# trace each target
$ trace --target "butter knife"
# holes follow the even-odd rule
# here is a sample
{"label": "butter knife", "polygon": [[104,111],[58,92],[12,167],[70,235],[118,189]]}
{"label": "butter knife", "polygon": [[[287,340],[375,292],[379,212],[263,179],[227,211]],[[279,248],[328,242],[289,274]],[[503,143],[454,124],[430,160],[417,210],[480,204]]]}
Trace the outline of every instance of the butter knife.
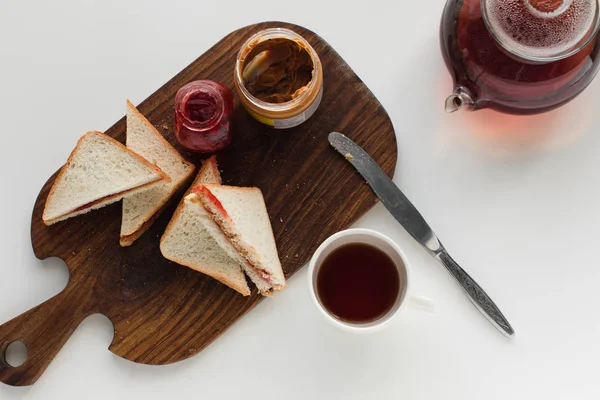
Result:
{"label": "butter knife", "polygon": [[344,135],[333,131],[329,136],[329,143],[351,163],[367,182],[383,204],[397,221],[402,225],[409,234],[427,250],[429,254],[442,264],[457,282],[474,305],[487,319],[507,337],[514,337],[514,331],[510,324],[496,305],[486,293],[456,261],[454,261],[420,213],[415,207],[378,165],[362,148]]}

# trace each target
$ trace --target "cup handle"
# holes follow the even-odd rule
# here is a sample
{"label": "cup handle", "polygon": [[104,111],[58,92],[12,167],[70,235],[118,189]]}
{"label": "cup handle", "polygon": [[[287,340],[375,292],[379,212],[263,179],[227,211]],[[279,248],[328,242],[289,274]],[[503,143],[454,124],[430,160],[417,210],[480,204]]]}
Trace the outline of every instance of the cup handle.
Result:
{"label": "cup handle", "polygon": [[407,300],[407,305],[412,309],[428,312],[432,313],[436,311],[436,307],[437,303],[433,298],[421,295],[410,295]]}

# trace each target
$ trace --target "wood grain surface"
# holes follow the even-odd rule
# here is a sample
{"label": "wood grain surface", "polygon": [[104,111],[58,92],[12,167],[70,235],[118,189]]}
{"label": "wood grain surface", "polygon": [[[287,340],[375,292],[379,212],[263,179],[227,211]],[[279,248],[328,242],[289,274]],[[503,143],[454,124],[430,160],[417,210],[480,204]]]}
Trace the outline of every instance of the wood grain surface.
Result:
{"label": "wood grain surface", "polygon": [[[94,313],[104,314],[113,322],[115,331],[110,350],[123,358],[145,364],[167,364],[186,359],[201,351],[263,299],[254,287],[251,297],[244,297],[209,277],[164,259],[159,252],[159,240],[182,194],[175,195],[171,205],[146,233],[128,249],[119,247],[121,203],[48,227],[41,222],[46,197],[57,174],[55,173],[41,190],[33,212],[31,230],[33,247],[37,258],[59,257],[65,261],[70,271],[70,280],[64,291],[39,306],[0,326],[0,381],[10,385],[23,386],[35,383],[83,319]],[[332,130],[344,133],[366,149],[391,177],[395,168],[397,149],[393,126],[384,108],[351,69],[325,41],[305,28],[285,23],[267,22],[242,28],[228,35],[139,105],[139,109],[179,151],[173,132],[173,102],[178,89],[192,80],[209,79],[220,82],[233,89],[233,72],[236,55],[243,42],[251,35],[263,29],[278,26],[290,28],[308,40],[320,56],[324,72],[324,96],[320,106],[312,118],[298,127],[279,131],[258,123],[245,112],[236,96],[234,116],[234,145],[217,156],[225,185],[258,186],[263,191],[284,271],[288,278],[306,264],[320,243],[334,233],[348,227],[375,204],[376,198],[352,167],[328,145],[327,136]],[[8,345],[18,339],[28,347],[28,358],[22,366],[12,368],[2,357]],[[125,119],[123,118],[105,132],[121,142],[125,141]],[[181,151],[187,159],[200,164],[202,156]],[[283,293],[265,301],[276,301]],[[125,99],[114,99],[123,103],[125,113]]]}

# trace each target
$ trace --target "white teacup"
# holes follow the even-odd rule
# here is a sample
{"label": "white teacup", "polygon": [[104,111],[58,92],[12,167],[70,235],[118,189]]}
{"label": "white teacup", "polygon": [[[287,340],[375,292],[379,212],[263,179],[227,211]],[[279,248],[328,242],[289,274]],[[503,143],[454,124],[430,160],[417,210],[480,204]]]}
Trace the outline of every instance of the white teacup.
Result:
{"label": "white teacup", "polygon": [[[401,249],[388,237],[378,232],[367,229],[349,229],[337,233],[330,237],[321,244],[314,254],[309,265],[309,286],[312,299],[323,316],[332,324],[347,331],[358,333],[364,333],[378,330],[386,325],[396,316],[408,299],[418,299],[411,296],[410,275],[405,255]],[[317,291],[317,278],[321,267],[324,261],[333,251],[342,246],[355,243],[370,245],[382,251],[390,257],[397,269],[400,280],[400,289],[395,303],[387,313],[374,321],[365,323],[356,323],[344,321],[331,314],[320,300]],[[427,302],[427,298],[422,298],[421,302]]]}

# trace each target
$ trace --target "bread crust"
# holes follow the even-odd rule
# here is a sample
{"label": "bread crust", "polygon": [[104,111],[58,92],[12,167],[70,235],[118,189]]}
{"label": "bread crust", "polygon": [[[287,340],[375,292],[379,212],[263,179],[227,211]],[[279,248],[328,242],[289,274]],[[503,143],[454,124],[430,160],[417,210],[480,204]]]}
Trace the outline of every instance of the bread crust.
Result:
{"label": "bread crust", "polygon": [[[61,169],[47,197],[43,214],[43,221],[47,226],[84,213],[116,201],[115,198],[119,198],[136,191],[144,190],[158,183],[166,182],[170,182],[170,177],[159,168],[152,164],[142,157],[126,148],[122,143],[103,133],[98,131],[87,131],[78,141],[76,146],[71,153],[67,161]],[[118,146],[123,150],[135,157],[139,161],[148,167],[156,171],[159,175],[156,180],[147,183],[138,187],[104,197],[85,205],[85,209],[81,210],[76,209],[52,219],[46,219],[46,214],[49,201],[54,195],[58,183],[66,172],[67,168],[73,161],[74,157],[80,149],[83,142],[89,135],[98,135]]]}

